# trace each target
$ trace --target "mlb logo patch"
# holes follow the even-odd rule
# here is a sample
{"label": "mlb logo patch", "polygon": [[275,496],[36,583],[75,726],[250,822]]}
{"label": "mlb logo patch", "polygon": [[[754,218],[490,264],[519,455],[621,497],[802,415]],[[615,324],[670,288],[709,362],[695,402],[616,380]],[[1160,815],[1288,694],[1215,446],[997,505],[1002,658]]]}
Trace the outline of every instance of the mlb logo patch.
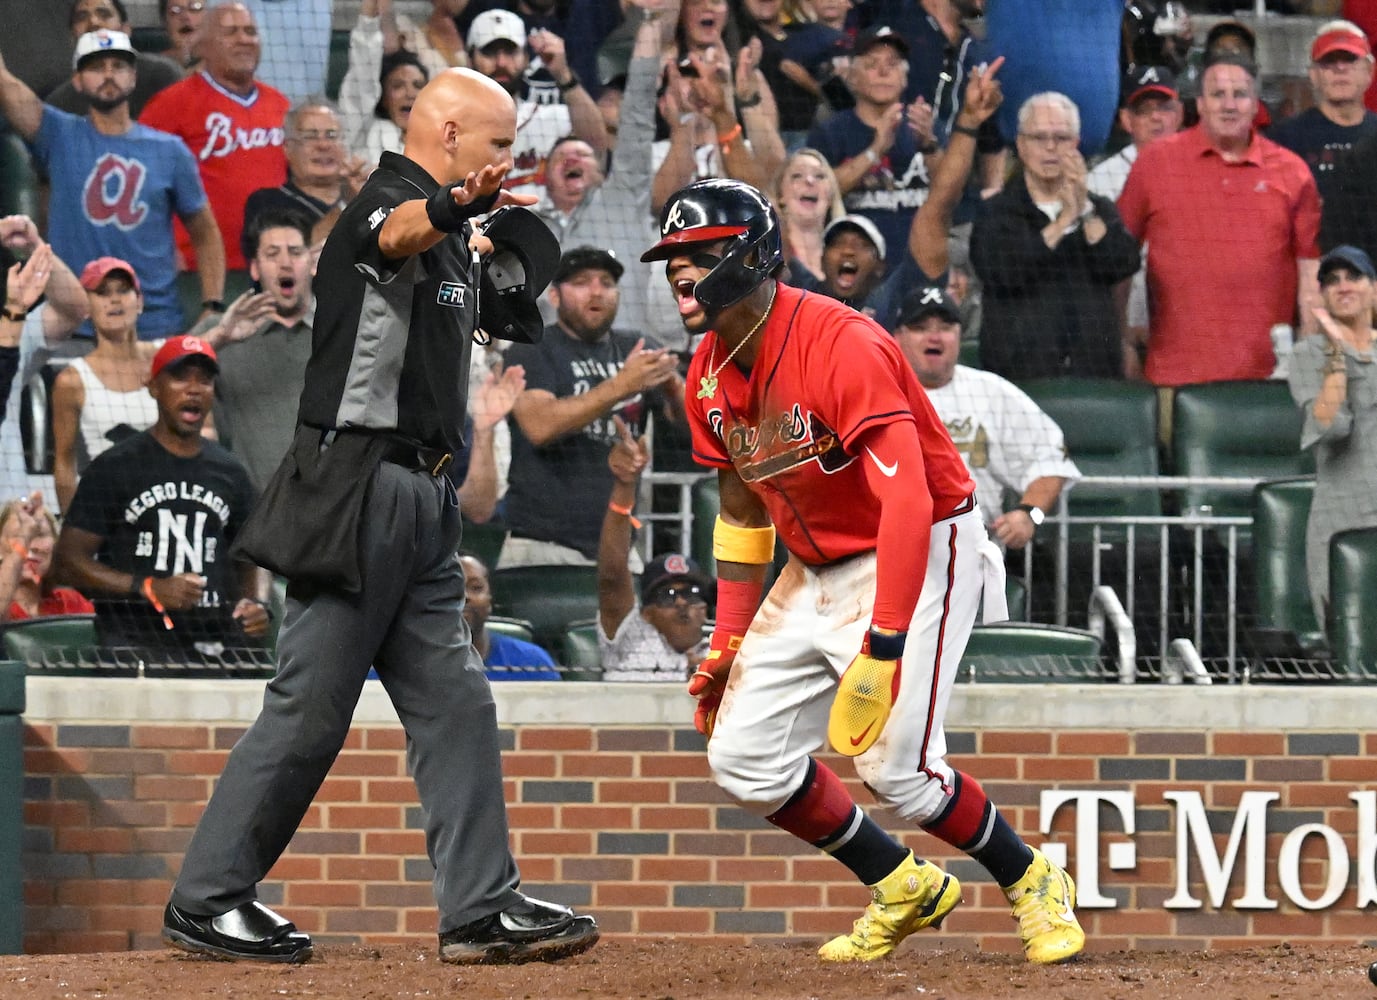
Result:
{"label": "mlb logo patch", "polygon": [[446,281],[441,283],[437,297],[437,304],[453,307],[464,307],[467,288],[456,282]]}

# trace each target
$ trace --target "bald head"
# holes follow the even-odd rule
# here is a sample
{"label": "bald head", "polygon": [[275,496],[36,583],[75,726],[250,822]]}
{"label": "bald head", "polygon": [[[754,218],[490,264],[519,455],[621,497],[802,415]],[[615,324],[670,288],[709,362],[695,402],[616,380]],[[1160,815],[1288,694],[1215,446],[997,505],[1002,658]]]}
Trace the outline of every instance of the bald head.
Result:
{"label": "bald head", "polygon": [[510,163],[516,128],[516,110],[514,101],[504,88],[489,77],[464,68],[449,68],[436,75],[420,92],[413,107],[406,132],[404,154],[425,169],[441,184],[456,182],[490,164]]}

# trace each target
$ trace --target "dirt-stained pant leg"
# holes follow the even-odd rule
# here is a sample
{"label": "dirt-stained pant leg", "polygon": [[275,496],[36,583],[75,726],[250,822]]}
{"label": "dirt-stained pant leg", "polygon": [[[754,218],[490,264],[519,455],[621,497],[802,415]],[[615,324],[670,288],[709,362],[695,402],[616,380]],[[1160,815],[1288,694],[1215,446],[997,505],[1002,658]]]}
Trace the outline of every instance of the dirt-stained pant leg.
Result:
{"label": "dirt-stained pant leg", "polygon": [[924,586],[913,617],[903,659],[900,692],[889,721],[879,741],[856,761],[857,772],[880,800],[904,820],[920,824],[935,816],[943,804],[953,770],[946,762],[945,718],[958,668],[977,615],[985,578],[979,545],[988,537],[977,510],[947,519],[933,526]]}
{"label": "dirt-stained pant leg", "polygon": [[[838,679],[858,652],[874,607],[876,559],[872,553],[815,571],[791,559],[757,614],[737,656],[708,749],[709,762],[718,785],[747,810],[765,817],[780,808],[802,783],[808,759],[824,743],[828,715]],[[899,698],[882,738],[856,762],[858,774],[903,817],[919,823],[936,812],[943,799],[943,786],[950,778],[943,722],[956,672],[979,605],[983,581],[978,545],[986,536],[977,510],[934,524],[924,587],[913,619],[904,656]]]}

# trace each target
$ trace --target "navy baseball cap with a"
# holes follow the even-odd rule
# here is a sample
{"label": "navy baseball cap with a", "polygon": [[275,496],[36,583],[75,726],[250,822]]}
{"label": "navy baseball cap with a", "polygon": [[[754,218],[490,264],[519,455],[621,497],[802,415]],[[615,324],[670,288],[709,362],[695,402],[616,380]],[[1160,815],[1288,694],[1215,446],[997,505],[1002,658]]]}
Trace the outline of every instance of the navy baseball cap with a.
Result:
{"label": "navy baseball cap with a", "polygon": [[1347,268],[1371,280],[1377,280],[1377,272],[1369,255],[1363,249],[1350,245],[1339,245],[1324,255],[1319,264],[1318,277],[1322,280],[1328,273],[1341,267]]}
{"label": "navy baseball cap with a", "polygon": [[649,563],[645,568],[641,578],[640,588],[642,605],[649,604],[656,591],[662,587],[675,582],[684,581],[698,585],[702,590],[705,599],[709,599],[712,582],[701,570],[693,559],[678,553],[669,553],[658,557]]}
{"label": "navy baseball cap with a", "polygon": [[929,315],[937,315],[949,322],[960,323],[960,313],[958,305],[941,287],[933,285],[915,288],[905,296],[900,313],[900,325],[916,326]]}

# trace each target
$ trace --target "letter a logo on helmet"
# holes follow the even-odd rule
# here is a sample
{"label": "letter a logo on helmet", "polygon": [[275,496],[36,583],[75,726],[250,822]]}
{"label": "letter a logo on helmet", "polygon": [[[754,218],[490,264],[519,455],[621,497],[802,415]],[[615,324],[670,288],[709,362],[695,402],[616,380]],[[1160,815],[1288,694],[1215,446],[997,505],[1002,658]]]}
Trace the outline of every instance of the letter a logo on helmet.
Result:
{"label": "letter a logo on helmet", "polygon": [[680,203],[676,200],[666,213],[662,228],[662,234],[666,234],[674,230],[681,230],[687,227],[687,223],[683,216]]}
{"label": "letter a logo on helmet", "polygon": [[732,179],[715,178],[691,183],[669,199],[660,219],[661,239],[640,257],[643,262],[668,260],[721,242],[719,263],[695,285],[693,295],[709,314],[738,302],[775,273],[784,264],[779,218],[769,201],[754,187]]}

